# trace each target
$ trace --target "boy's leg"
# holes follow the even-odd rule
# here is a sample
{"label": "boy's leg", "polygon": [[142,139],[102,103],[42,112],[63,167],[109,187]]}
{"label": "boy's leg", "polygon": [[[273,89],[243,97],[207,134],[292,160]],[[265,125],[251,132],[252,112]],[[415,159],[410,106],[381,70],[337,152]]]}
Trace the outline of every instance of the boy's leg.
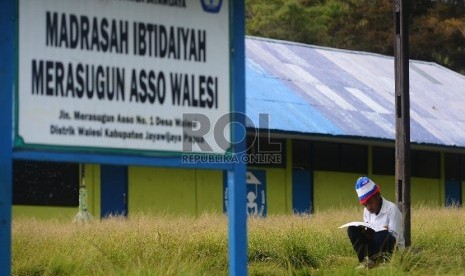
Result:
{"label": "boy's leg", "polygon": [[375,256],[381,253],[385,253],[392,254],[393,251],[396,243],[396,239],[386,230],[383,231],[375,232],[373,239],[374,242],[369,244],[368,249],[368,255],[371,257]]}
{"label": "boy's leg", "polygon": [[361,227],[353,226],[349,226],[348,229],[348,235],[354,249],[357,254],[357,255],[359,262],[363,261],[365,256],[367,256],[368,246],[369,241],[368,240],[366,236],[363,232],[363,228]]}

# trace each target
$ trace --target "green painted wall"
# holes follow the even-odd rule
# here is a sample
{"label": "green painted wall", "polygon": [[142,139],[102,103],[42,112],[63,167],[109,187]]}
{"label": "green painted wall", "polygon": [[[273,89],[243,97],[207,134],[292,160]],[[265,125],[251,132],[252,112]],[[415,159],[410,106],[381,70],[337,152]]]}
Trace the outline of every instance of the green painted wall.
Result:
{"label": "green painted wall", "polygon": [[204,213],[223,213],[223,171],[196,170],[197,194],[198,202],[197,211],[197,215]]}
{"label": "green painted wall", "polygon": [[442,184],[440,179],[418,178],[411,178],[411,202],[412,206],[420,204],[425,204],[439,206],[444,206],[444,200],[441,196],[441,186],[444,187],[444,181]]}
{"label": "green painted wall", "polygon": [[[128,173],[129,182],[128,193],[129,194],[128,205],[129,214],[141,212],[155,214],[161,213],[187,215],[199,215],[203,213],[219,213],[223,212],[223,172],[212,170],[197,170],[162,168],[138,167],[130,167]],[[266,169],[267,188],[267,210],[268,214],[285,214],[291,209],[287,206],[291,200],[289,192],[290,187],[288,180],[286,169]]]}
{"label": "green painted wall", "polygon": [[[356,181],[360,176],[359,174],[330,172],[316,171],[314,174],[314,203],[315,211],[319,211],[327,209],[337,208],[341,208],[358,204],[357,197],[354,187]],[[411,205],[424,204],[430,204],[438,206],[442,206],[444,201],[441,197],[442,184],[440,179],[418,178],[411,178]],[[372,175],[374,176],[369,176],[373,181],[379,185],[382,195],[390,201],[395,201],[395,195],[394,176],[388,176]]]}
{"label": "green painted wall", "polygon": [[462,206],[465,206],[465,181],[462,181]]}
{"label": "green painted wall", "polygon": [[[223,210],[223,172],[211,170],[195,170],[163,168],[137,167],[130,167],[128,173],[129,183],[128,192],[129,196],[128,203],[129,214],[140,212],[155,214],[160,213],[192,215],[199,215],[206,212],[211,213],[221,213]],[[267,169],[266,175],[267,183],[267,202],[268,214],[280,214],[287,213],[290,208],[288,206],[290,199],[288,180],[286,169]]]}
{"label": "green painted wall", "polygon": [[333,172],[319,171],[314,171],[314,180],[313,184],[314,190],[314,206],[315,212],[327,209],[342,208],[356,204],[358,204],[357,197],[354,188],[355,182],[360,176],[357,174]]}
{"label": "green painted wall", "polygon": [[293,208],[292,197],[292,175],[293,171],[292,152],[292,141],[291,139],[287,139],[286,147],[287,151],[286,160],[286,185],[287,189],[286,190],[287,194],[286,198],[287,202],[286,207],[286,213],[292,213]]}
{"label": "green painted wall", "polygon": [[267,214],[283,214],[288,212],[287,203],[290,199],[290,196],[288,192],[287,186],[286,169],[266,169],[266,180]]}
{"label": "green painted wall", "polygon": [[100,170],[100,166],[96,165],[88,164],[85,168],[85,183],[87,188],[88,202],[88,211],[92,214],[94,218],[100,218],[101,194]]}
{"label": "green painted wall", "polygon": [[197,170],[165,168],[139,167],[130,167],[128,170],[128,178],[129,182],[128,189],[128,214],[141,212],[154,214],[165,213],[169,214],[198,215],[205,212],[222,212],[223,180],[222,175],[222,171],[205,171]]}

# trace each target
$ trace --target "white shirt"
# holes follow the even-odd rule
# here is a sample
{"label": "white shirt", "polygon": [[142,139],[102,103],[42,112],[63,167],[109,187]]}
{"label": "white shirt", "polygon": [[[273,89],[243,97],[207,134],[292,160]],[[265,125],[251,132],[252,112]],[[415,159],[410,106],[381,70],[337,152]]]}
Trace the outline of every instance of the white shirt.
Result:
{"label": "white shirt", "polygon": [[365,222],[369,223],[377,227],[385,228],[396,238],[398,247],[403,249],[405,246],[405,242],[403,232],[403,222],[402,215],[398,207],[393,203],[389,201],[382,197],[382,205],[379,214],[371,213],[365,208],[364,209],[363,217]]}

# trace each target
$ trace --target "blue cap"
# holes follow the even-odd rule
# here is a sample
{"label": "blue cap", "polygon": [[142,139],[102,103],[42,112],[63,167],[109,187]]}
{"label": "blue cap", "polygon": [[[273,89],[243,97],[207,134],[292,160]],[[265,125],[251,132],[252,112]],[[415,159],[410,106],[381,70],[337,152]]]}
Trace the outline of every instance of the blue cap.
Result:
{"label": "blue cap", "polygon": [[356,182],[355,189],[357,193],[360,203],[363,204],[368,200],[374,195],[379,192],[379,186],[367,177],[360,177]]}

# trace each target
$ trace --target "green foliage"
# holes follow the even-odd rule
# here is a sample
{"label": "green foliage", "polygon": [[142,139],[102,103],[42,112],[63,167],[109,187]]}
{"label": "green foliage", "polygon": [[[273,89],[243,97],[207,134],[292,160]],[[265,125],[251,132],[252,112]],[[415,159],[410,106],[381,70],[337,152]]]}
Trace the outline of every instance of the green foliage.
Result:
{"label": "green foliage", "polygon": [[[394,24],[393,19],[393,0],[246,0],[246,31],[249,35],[266,37],[332,47],[367,51],[390,55],[393,55]],[[409,2],[410,20],[410,57],[414,59],[433,61],[465,74],[465,0],[419,0]]]}
{"label": "green foliage", "polygon": [[[134,215],[127,219],[117,217],[82,225],[70,222],[42,221],[27,219],[14,219],[12,228],[13,238],[12,261],[13,275],[228,275],[228,252],[227,217],[223,215],[205,215],[198,218]],[[248,219],[248,271],[250,275],[358,275],[362,274],[377,275],[459,275],[465,273],[465,209],[423,207],[412,208],[412,246],[406,250],[395,252],[391,261],[369,271],[361,273],[353,269],[358,263],[345,231],[337,226],[362,217],[360,208],[327,211],[309,216],[285,215],[270,216],[265,219]]]}
{"label": "green foliage", "polygon": [[299,0],[276,0],[272,1],[262,0],[259,1],[251,0],[246,1],[247,33],[251,35],[268,37],[278,39],[286,40],[309,43],[325,42],[329,39],[327,29],[330,18],[336,16],[340,9],[340,4],[324,6],[319,5],[311,6],[304,6]]}

